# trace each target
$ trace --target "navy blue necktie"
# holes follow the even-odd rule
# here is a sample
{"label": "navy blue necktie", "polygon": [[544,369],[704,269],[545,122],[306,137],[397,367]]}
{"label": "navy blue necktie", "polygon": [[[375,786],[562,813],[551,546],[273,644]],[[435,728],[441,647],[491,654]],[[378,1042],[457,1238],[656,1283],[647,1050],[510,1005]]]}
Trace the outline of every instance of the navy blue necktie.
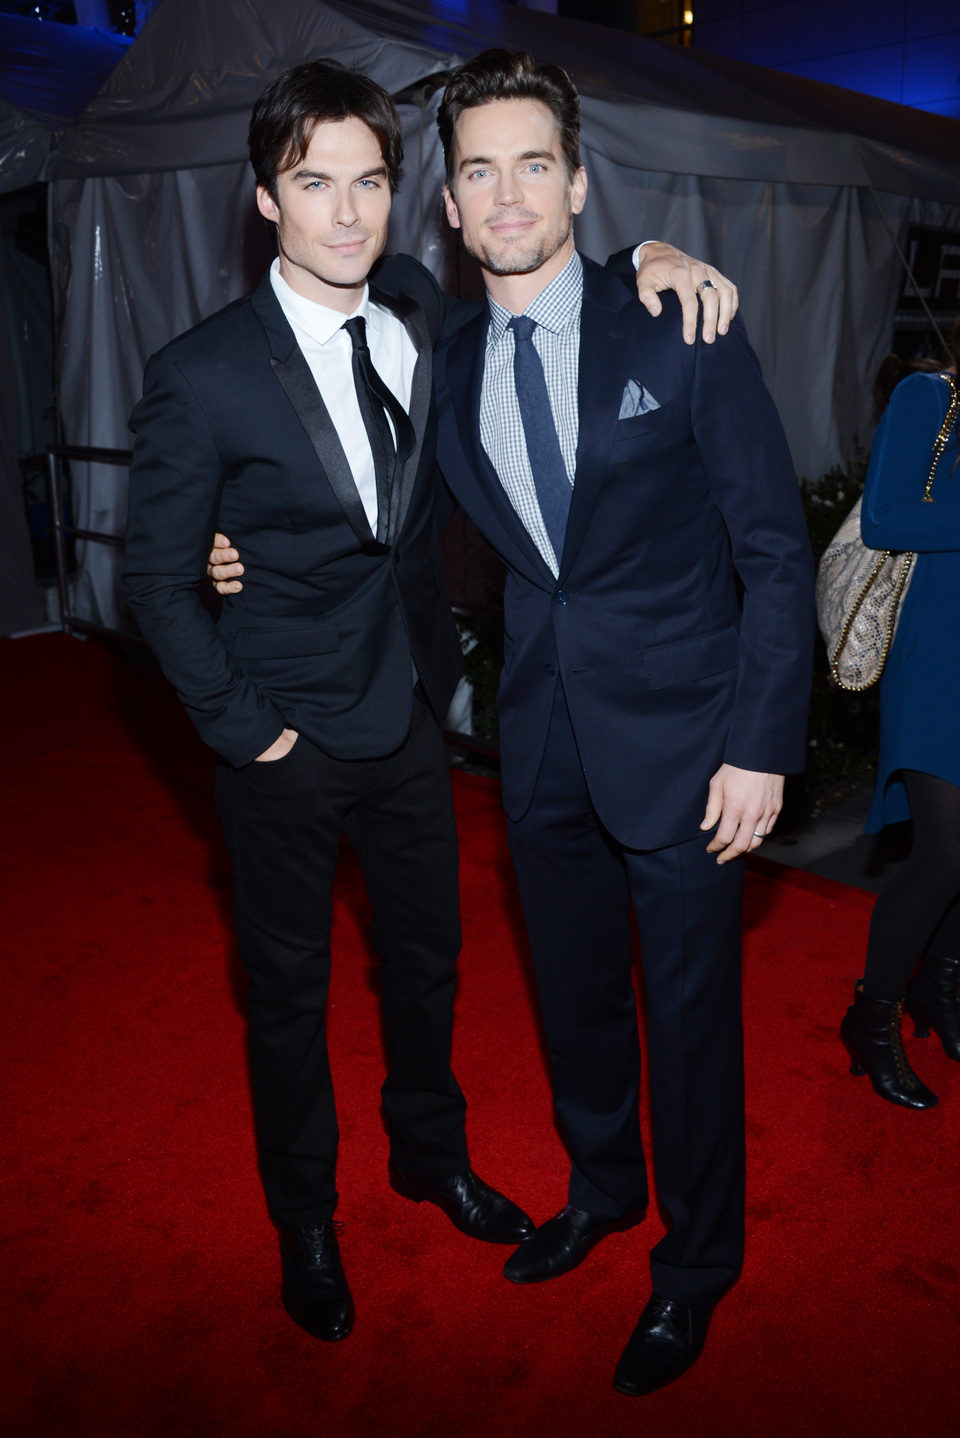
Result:
{"label": "navy blue necktie", "polygon": [[559,566],[561,558],[572,491],[552,415],[542,362],[531,338],[537,323],[526,315],[512,318],[509,324],[515,335],[514,380],[529,461],[541,514]]}

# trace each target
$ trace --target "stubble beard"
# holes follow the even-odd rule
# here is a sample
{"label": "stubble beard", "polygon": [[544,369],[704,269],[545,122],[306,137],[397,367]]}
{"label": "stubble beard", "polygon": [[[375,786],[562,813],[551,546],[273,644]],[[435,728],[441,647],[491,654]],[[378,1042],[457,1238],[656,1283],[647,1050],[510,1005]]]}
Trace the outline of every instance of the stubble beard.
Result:
{"label": "stubble beard", "polygon": [[484,269],[497,276],[519,275],[534,272],[548,262],[568,240],[572,233],[572,216],[568,216],[566,226],[562,234],[551,237],[543,236],[532,250],[521,249],[522,241],[513,247],[508,243],[506,248],[495,253],[481,241],[471,252]]}

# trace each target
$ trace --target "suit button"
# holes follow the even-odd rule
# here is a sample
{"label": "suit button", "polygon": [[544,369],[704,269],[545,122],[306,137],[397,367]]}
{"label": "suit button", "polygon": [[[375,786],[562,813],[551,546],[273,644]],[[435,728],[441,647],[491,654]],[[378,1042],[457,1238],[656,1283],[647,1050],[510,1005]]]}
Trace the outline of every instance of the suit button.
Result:
{"label": "suit button", "polygon": [[553,596],[553,603],[560,605],[566,605],[569,600],[569,594],[563,589],[558,589]]}
{"label": "suit button", "polygon": [[552,677],[556,675],[557,671],[556,665],[552,663],[546,663],[544,666],[545,673]]}

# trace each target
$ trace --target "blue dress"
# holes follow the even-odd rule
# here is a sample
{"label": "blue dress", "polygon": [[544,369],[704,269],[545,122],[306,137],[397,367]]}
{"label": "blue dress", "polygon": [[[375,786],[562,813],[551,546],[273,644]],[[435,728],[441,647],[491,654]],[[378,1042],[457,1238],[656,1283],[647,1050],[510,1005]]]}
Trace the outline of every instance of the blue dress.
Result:
{"label": "blue dress", "polygon": [[941,777],[960,787],[960,468],[957,432],[955,426],[934,478],[931,503],[922,503],[933,445],[949,404],[949,386],[936,375],[917,374],[899,383],[877,429],[865,486],[861,520],[864,542],[873,549],[917,550],[913,576],[901,610],[899,626],[880,683],[880,732],[876,785],[865,831],[871,832],[909,817],[909,802],[899,771],[910,768]]}

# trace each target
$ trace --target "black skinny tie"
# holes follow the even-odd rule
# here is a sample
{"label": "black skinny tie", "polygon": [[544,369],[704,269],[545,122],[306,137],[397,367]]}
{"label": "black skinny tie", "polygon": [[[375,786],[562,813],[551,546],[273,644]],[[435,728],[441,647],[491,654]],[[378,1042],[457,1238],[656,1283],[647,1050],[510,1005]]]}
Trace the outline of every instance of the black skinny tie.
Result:
{"label": "black skinny tie", "polygon": [[[399,465],[403,464],[412,451],[415,441],[413,429],[406,411],[386,385],[374,367],[367,343],[365,319],[361,316],[354,316],[343,325],[352,342],[352,369],[360,411],[370,444],[374,463],[378,504],[377,529],[376,538],[381,542],[388,542],[391,488]],[[396,444],[387,417],[388,411],[392,419],[397,437]]]}
{"label": "black skinny tie", "polygon": [[572,492],[552,414],[542,363],[532,338],[537,323],[527,316],[513,316],[510,322],[515,338],[514,379],[529,461],[541,514],[559,566],[561,558]]}

